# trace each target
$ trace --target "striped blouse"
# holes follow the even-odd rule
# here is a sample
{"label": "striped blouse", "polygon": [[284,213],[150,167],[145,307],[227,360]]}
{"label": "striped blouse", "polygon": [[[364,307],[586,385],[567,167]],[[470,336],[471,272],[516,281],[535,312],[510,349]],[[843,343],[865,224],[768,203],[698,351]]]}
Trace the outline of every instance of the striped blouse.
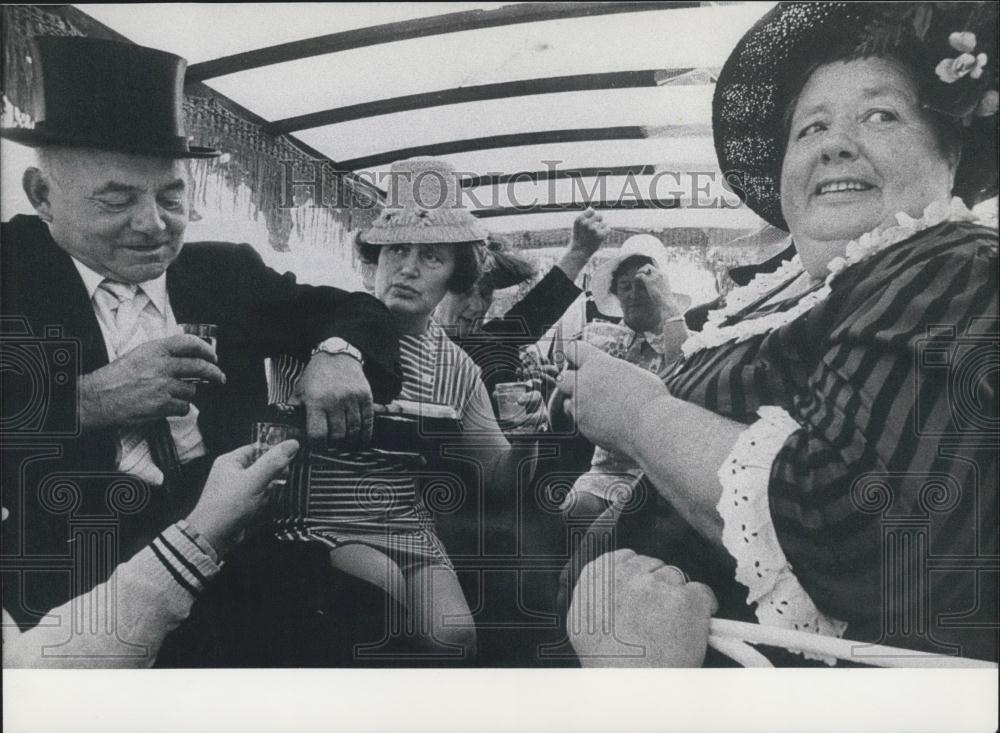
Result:
{"label": "striped blouse", "polygon": [[[797,577],[819,609],[848,623],[848,638],[996,660],[998,547],[997,514],[998,366],[999,362],[997,230],[968,223],[944,223],[889,247],[834,279],[831,295],[804,315],[765,335],[696,352],[666,378],[672,394],[743,423],[754,423],[759,407],[773,404],[786,410],[798,424],[770,464],[769,505],[778,540]],[[792,306],[804,295],[754,311],[747,319]]]}
{"label": "striped blouse", "polygon": [[[435,537],[426,537],[427,533],[433,533],[433,523],[417,492],[420,479],[419,466],[412,458],[373,449],[352,452],[334,451],[313,452],[307,466],[299,468],[277,500],[277,509],[281,517],[276,523],[277,536],[290,539],[362,537],[379,547],[437,558],[441,548]],[[465,432],[493,428],[499,436],[489,398],[479,376],[479,369],[468,355],[452,342],[436,323],[431,322],[427,330],[419,336],[406,335],[400,336],[400,358],[403,375],[402,399],[426,404],[445,405],[455,408]],[[273,373],[281,374],[285,386],[276,386],[275,394],[287,394],[304,367],[282,360]],[[436,476],[428,490],[439,499],[441,493],[459,495],[462,487],[447,485],[444,478]],[[405,543],[406,547],[385,548],[391,534],[393,544]],[[406,533],[425,534],[425,539],[402,537]]]}

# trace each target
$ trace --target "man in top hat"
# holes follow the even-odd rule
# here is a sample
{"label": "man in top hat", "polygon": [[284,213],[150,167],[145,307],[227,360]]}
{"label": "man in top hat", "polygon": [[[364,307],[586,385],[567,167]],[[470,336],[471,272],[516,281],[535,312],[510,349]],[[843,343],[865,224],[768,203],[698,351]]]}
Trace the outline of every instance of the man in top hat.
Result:
{"label": "man in top hat", "polygon": [[[300,384],[311,439],[362,441],[371,433],[372,401],[389,402],[400,388],[397,339],[387,309],[370,295],[302,285],[267,268],[251,246],[225,243],[184,244],[189,191],[184,159],[217,156],[219,151],[188,145],[181,106],[186,61],[174,55],[133,45],[86,38],[36,38],[35,128],[3,130],[3,137],[37,148],[39,164],[24,171],[23,187],[37,215],[16,216],[2,227],[2,301],[8,362],[32,353],[26,344],[35,338],[44,362],[39,380],[23,365],[4,386],[4,502],[18,523],[4,531],[4,606],[22,626],[31,626],[49,609],[101,580],[195,502],[213,456],[249,442],[254,414],[266,404],[265,358],[287,353],[309,362]],[[81,557],[81,537],[68,533],[83,516],[115,519],[110,558]],[[178,324],[215,324],[217,346],[181,332]],[[23,570],[10,563],[42,555],[56,558],[51,569]],[[72,581],[63,559],[78,571]]]}

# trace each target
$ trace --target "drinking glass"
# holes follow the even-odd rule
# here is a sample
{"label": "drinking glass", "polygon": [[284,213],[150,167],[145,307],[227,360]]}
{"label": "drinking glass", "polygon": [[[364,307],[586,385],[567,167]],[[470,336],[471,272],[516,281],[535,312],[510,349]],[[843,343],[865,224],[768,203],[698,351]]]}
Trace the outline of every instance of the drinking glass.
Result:
{"label": "drinking glass", "polygon": [[[183,323],[178,325],[182,333],[197,336],[213,348],[215,352],[217,345],[217,333],[218,325],[209,323]],[[209,384],[208,380],[203,379],[196,377],[188,377],[181,380],[194,384]]]}

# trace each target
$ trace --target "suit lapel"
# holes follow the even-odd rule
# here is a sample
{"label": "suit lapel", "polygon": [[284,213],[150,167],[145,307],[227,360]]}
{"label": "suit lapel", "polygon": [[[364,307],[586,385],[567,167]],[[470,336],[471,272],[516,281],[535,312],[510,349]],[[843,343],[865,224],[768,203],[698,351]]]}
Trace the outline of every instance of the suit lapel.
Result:
{"label": "suit lapel", "polygon": [[177,323],[188,323],[203,322],[205,318],[205,307],[206,289],[199,286],[197,270],[191,264],[183,248],[179,257],[167,270],[167,293]]}
{"label": "suit lapel", "polygon": [[43,315],[38,321],[40,325],[59,324],[65,329],[65,335],[79,339],[81,348],[81,369],[85,374],[108,364],[107,348],[87,290],[71,256],[57,246],[43,225],[39,244],[45,261],[40,273],[44,281],[35,296],[38,300],[38,312]]}

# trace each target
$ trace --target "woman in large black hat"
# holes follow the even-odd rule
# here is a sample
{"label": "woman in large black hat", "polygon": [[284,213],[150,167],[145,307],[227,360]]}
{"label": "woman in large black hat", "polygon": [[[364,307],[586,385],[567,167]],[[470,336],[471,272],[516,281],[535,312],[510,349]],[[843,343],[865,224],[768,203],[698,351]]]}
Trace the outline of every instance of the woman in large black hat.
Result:
{"label": "woman in large black hat", "polygon": [[[657,537],[663,558],[713,586],[725,617],[925,652],[997,660],[997,575],[978,560],[997,555],[997,231],[965,208],[997,193],[996,5],[984,3],[783,3],[763,18],[741,40],[720,74],[712,110],[719,163],[747,205],[769,222],[790,231],[799,256],[734,292],[684,346],[685,359],[664,383],[582,344],[568,355],[577,370],[562,379],[581,431],[597,443],[632,456],[692,531],[686,537]],[[647,586],[665,603],[685,591],[671,570],[669,582],[656,584],[657,569],[643,566],[644,576],[620,572],[615,589],[634,594]],[[649,630],[653,643],[682,638],[703,650],[708,624],[696,622],[685,637]],[[594,574],[584,572],[577,588],[574,611],[595,612],[585,601]],[[593,648],[591,636],[574,639],[582,656]]]}

